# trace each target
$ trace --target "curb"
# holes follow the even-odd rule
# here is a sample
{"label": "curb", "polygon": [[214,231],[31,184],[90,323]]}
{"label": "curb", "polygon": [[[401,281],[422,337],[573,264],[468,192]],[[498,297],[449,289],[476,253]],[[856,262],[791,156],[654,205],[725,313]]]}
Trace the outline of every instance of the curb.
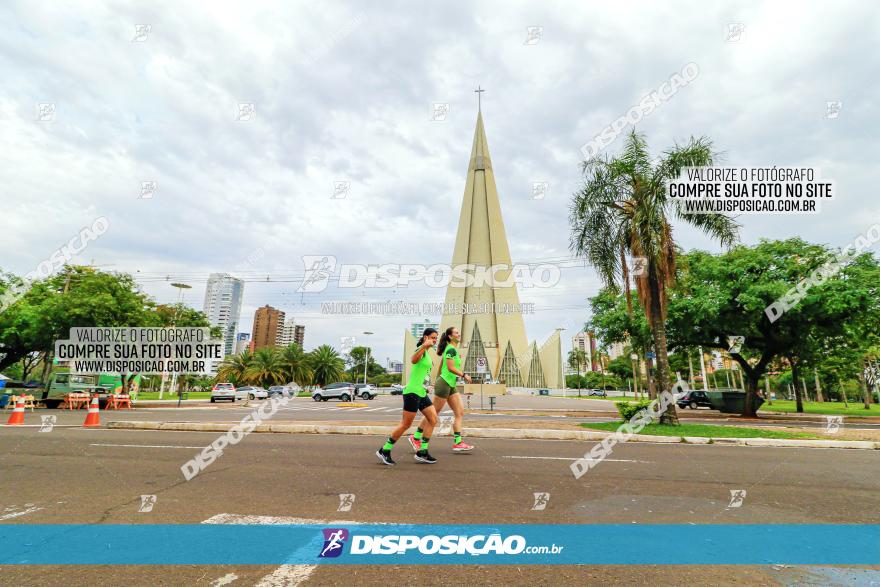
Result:
{"label": "curb", "polygon": [[[666,444],[679,444],[743,446],[828,448],[880,450],[880,442],[868,441],[850,441],[791,439],[682,437],[675,436],[633,435],[627,442]],[[468,436],[480,438],[596,441],[612,437],[613,433],[592,431],[539,429],[468,428]],[[387,435],[390,426],[349,426],[314,424],[267,423],[257,425],[253,431],[267,433],[318,434]],[[239,424],[232,422],[160,422],[138,421],[109,421],[106,428],[115,429],[227,432]]]}

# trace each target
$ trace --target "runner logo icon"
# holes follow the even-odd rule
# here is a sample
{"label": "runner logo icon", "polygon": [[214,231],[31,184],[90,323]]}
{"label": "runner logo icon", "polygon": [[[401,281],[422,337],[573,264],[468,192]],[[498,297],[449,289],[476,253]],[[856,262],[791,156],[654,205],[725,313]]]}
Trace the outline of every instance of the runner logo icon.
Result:
{"label": "runner logo icon", "polygon": [[345,542],[349,536],[349,530],[342,528],[326,528],[322,530],[324,537],[324,543],[319,558],[332,558],[340,556],[343,551]]}

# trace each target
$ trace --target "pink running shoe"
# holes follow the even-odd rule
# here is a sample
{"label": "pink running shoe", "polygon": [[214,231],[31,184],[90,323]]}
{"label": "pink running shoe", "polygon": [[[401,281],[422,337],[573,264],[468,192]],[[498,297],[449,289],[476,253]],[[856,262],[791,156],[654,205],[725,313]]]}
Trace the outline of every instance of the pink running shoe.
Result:
{"label": "pink running shoe", "polygon": [[462,441],[462,442],[453,445],[453,452],[467,452],[472,451],[474,447]]}
{"label": "pink running shoe", "polygon": [[415,439],[414,435],[410,435],[409,437],[409,441],[413,449],[417,452],[422,449],[421,448],[421,441],[417,439]]}

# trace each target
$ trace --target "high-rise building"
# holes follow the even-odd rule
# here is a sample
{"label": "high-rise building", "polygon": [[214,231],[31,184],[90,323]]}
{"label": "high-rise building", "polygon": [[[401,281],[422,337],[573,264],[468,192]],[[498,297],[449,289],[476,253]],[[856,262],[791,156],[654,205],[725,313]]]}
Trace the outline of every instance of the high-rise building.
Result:
{"label": "high-rise building", "polygon": [[403,372],[403,365],[402,361],[397,361],[389,359],[387,361],[387,372],[393,374],[399,374]]}
{"label": "high-rise building", "polygon": [[281,334],[278,340],[278,346],[288,346],[293,343],[295,343],[302,347],[304,346],[304,336],[305,326],[303,325],[296,324],[294,319],[290,318],[285,323],[282,329]]}
{"label": "high-rise building", "polygon": [[422,322],[412,323],[410,329],[410,334],[417,339],[421,337],[423,332],[426,328],[430,328],[439,329],[439,324],[430,320],[427,318]]}
{"label": "high-rise building", "polygon": [[608,355],[611,360],[617,359],[619,357],[624,355],[626,345],[620,341],[616,343],[612,343],[608,348]]}
{"label": "high-rise building", "polygon": [[235,336],[239,323],[243,297],[244,282],[226,273],[211,273],[207,283],[203,310],[212,326],[218,326],[222,329],[224,344],[224,355],[232,354],[235,350]]}
{"label": "high-rise building", "polygon": [[583,351],[589,358],[590,350],[590,337],[588,333],[584,332],[579,332],[574,336],[572,338],[572,349]]}
{"label": "high-rise building", "polygon": [[263,348],[278,346],[281,337],[284,325],[285,313],[268,305],[256,309],[253,325],[253,351]]}
{"label": "high-rise building", "polygon": [[250,347],[250,333],[238,333],[236,336],[235,354],[240,354],[246,349]]}
{"label": "high-rise building", "polygon": [[586,361],[585,365],[588,370],[599,371],[599,366],[595,356],[597,347],[596,339],[591,332],[578,332],[572,339],[572,348],[584,352],[586,357]]}
{"label": "high-rise building", "polygon": [[[509,387],[560,388],[564,386],[561,338],[557,329],[542,345],[528,341],[515,281],[512,277],[513,268],[481,112],[478,113],[452,260],[452,267],[472,266],[486,270],[490,267],[506,266],[507,270],[493,271],[493,279],[480,284],[453,279],[447,287],[444,313],[438,331],[453,326],[458,328],[462,338],[460,348],[464,359],[463,371],[479,382],[491,378]],[[415,350],[417,338],[413,332],[406,332],[404,344],[404,370],[402,381],[407,379],[411,366],[409,358]],[[466,307],[491,308],[486,312],[462,313]]]}

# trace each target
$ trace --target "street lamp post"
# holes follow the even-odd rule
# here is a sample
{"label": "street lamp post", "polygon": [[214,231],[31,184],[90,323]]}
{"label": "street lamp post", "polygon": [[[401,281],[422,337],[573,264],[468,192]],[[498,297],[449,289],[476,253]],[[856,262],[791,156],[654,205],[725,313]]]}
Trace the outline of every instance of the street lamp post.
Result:
{"label": "street lamp post", "polygon": [[[180,309],[182,305],[184,290],[191,289],[190,285],[183,283],[171,283],[170,286],[177,288],[179,292],[177,306],[173,320],[172,326],[176,326],[176,321],[179,316]],[[177,384],[177,374],[175,371],[172,375],[171,390],[173,394]],[[164,372],[160,386],[160,394],[159,399],[162,399],[164,386],[165,373]],[[178,407],[180,406],[182,397],[178,390]]]}
{"label": "street lamp post", "polygon": [[[368,367],[369,359],[369,346],[365,346],[365,357],[364,380],[364,384],[367,384]],[[366,331],[362,334],[369,336],[374,332]]]}

